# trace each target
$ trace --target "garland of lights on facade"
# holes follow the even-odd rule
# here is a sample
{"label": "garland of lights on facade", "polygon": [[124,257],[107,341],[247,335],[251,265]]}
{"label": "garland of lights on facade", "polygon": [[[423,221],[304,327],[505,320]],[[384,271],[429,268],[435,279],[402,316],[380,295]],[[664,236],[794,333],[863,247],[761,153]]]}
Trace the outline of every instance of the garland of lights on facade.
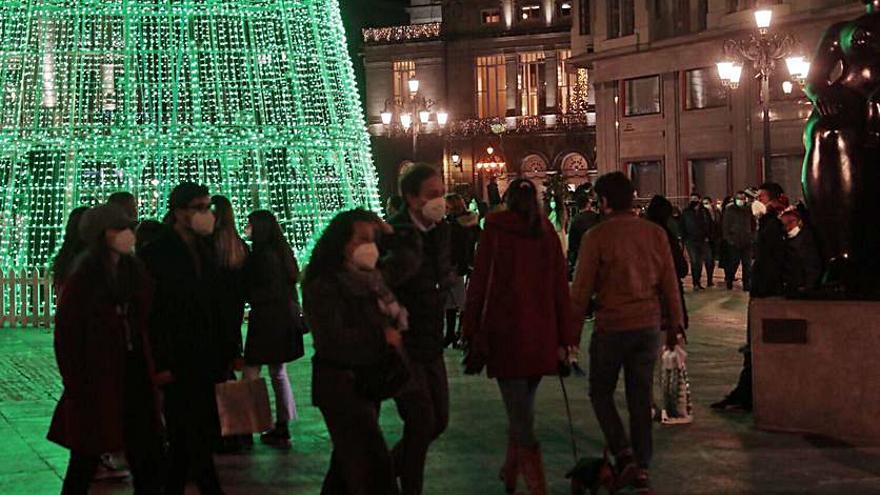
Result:
{"label": "garland of lights on facade", "polygon": [[0,0],[0,197],[0,269],[45,267],[59,247],[67,214],[75,206],[96,204],[115,191],[128,190],[138,197],[140,218],[162,219],[169,192],[180,181],[191,180],[208,185],[212,193],[230,197],[240,222],[253,209],[273,210],[300,256],[306,254],[318,230],[340,209],[361,206],[377,210],[379,201],[367,134],[336,0]]}

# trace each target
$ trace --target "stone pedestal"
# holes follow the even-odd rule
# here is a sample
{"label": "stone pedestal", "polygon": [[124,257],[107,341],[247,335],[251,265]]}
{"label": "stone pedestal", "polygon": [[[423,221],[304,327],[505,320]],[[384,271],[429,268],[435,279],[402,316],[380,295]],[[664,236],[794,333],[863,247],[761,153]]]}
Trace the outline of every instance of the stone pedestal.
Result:
{"label": "stone pedestal", "polygon": [[779,299],[755,299],[750,304],[750,320],[752,336],[754,403],[755,425],[761,429],[819,434],[861,445],[880,445],[880,303],[847,301],[802,301]]}

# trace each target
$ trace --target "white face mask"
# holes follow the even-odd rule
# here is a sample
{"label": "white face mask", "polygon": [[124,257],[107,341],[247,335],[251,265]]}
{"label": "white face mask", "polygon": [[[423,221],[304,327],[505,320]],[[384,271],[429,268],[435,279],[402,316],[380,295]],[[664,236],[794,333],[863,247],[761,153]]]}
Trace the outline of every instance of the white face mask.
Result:
{"label": "white face mask", "polygon": [[767,213],[767,207],[760,201],[755,200],[752,204],[752,212],[755,217],[759,218],[763,216]]}
{"label": "white face mask", "polygon": [[742,207],[745,205],[745,201],[743,200],[735,200],[735,203],[737,207]]}
{"label": "white face mask", "polygon": [[131,229],[126,229],[119,232],[115,235],[110,243],[110,248],[119,254],[123,255],[127,255],[132,253],[134,249],[136,241],[136,237],[134,233]]}
{"label": "white face mask", "polygon": [[356,267],[362,270],[373,270],[376,266],[380,255],[378,247],[375,243],[364,243],[355,248],[351,255],[351,263]]}
{"label": "white face mask", "polygon": [[446,216],[446,202],[443,196],[429,200],[422,208],[422,214],[426,220],[432,223],[438,223]]}
{"label": "white face mask", "polygon": [[203,236],[207,236],[212,234],[215,226],[215,218],[212,212],[208,211],[203,212],[198,212],[194,213],[191,219],[191,229],[197,234]]}
{"label": "white face mask", "polygon": [[800,226],[797,226],[787,232],[787,237],[791,239],[795,237],[799,234],[800,230]]}

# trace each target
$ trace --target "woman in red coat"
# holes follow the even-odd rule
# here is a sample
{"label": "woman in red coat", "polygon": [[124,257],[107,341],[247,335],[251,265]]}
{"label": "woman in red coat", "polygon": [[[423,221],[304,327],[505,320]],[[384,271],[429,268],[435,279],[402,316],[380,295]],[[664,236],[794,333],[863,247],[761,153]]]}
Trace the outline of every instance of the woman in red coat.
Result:
{"label": "woman in red coat", "polygon": [[53,415],[48,439],[71,450],[71,455],[62,490],[63,495],[86,495],[102,453],[124,450],[130,466],[136,494],[160,494],[158,470],[161,442],[158,431],[160,426],[146,326],[149,303],[149,279],[131,254],[135,241],[131,221],[118,206],[103,205],[88,210],[83,217],[79,232],[89,247],[67,280],[57,306],[55,337],[55,355],[65,389]]}
{"label": "woman in red coat", "polygon": [[505,196],[506,210],[488,215],[477,253],[473,275],[467,293],[463,335],[473,351],[485,354],[489,378],[497,378],[509,419],[509,435],[507,457],[500,476],[509,494],[515,491],[517,474],[521,471],[530,492],[534,495],[546,493],[546,486],[540,449],[534,433],[534,404],[536,389],[542,377],[558,374],[560,360],[569,346],[575,345],[577,338],[571,331],[566,262],[558,235],[539,207],[536,186],[526,178],[511,182]]}

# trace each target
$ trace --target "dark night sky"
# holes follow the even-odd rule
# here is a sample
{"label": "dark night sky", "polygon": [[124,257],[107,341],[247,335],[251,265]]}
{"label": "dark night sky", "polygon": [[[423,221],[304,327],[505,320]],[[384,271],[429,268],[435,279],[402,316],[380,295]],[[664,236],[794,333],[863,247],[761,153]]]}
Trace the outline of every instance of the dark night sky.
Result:
{"label": "dark night sky", "polygon": [[349,50],[353,62],[362,101],[364,97],[363,66],[360,55],[361,47],[361,29],[364,27],[405,24],[409,22],[405,8],[409,4],[409,0],[339,0],[344,24],[349,43]]}

